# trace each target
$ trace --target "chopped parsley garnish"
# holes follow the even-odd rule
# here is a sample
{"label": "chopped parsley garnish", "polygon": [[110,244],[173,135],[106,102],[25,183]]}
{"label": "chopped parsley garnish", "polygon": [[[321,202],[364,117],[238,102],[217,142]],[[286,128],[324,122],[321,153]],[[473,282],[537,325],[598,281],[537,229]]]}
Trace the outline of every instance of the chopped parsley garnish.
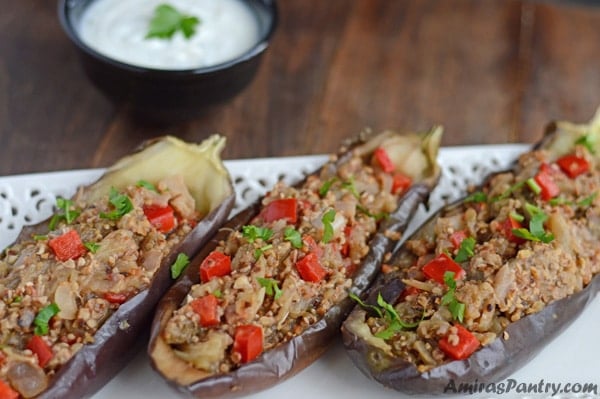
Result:
{"label": "chopped parsley garnish", "polygon": [[391,338],[395,333],[404,329],[411,329],[417,327],[418,322],[412,323],[407,323],[402,320],[401,319],[393,305],[390,304],[385,301],[380,293],[378,294],[377,303],[378,306],[370,305],[363,302],[359,297],[352,293],[349,293],[349,297],[357,302],[361,306],[364,308],[373,310],[377,314],[379,318],[383,318],[388,325],[386,329],[378,332],[374,336],[385,340]]}
{"label": "chopped parsley garnish", "polygon": [[322,198],[323,197],[327,194],[331,187],[338,179],[337,177],[334,177],[324,182],[321,186],[319,190],[319,194]]}
{"label": "chopped parsley garnish", "polygon": [[262,247],[255,249],[254,254],[255,259],[261,258],[259,257],[262,256],[264,252],[274,247],[272,244],[269,244]]}
{"label": "chopped parsley garnish", "polygon": [[598,192],[594,192],[594,193],[583,199],[577,202],[577,205],[580,207],[590,207],[593,203],[598,194]]}
{"label": "chopped parsley garnish", "polygon": [[357,205],[357,210],[365,215],[374,219],[378,222],[382,220],[389,218],[389,214],[385,212],[381,212],[377,214],[372,214],[368,209],[361,205]]}
{"label": "chopped parsley garnish", "polygon": [[574,205],[574,202],[566,199],[562,197],[556,197],[549,200],[548,199],[548,203],[553,206],[564,205]]}
{"label": "chopped parsley garnish", "polygon": [[375,334],[375,336],[384,339],[389,339],[397,332],[404,329],[409,329],[417,327],[418,322],[412,323],[407,323],[401,320],[394,306],[390,304],[385,301],[380,293],[378,294],[377,304],[385,311],[384,318],[388,324],[388,326],[386,329]]}
{"label": "chopped parsley garnish", "polygon": [[544,226],[545,221],[548,219],[548,215],[541,209],[527,202],[524,207],[530,216],[529,229],[522,228],[514,229],[511,232],[516,236],[527,240],[546,243],[551,242],[554,238],[553,234],[545,231]]}
{"label": "chopped parsley garnish", "polygon": [[368,304],[363,301],[355,294],[351,292],[350,291],[349,296],[349,297],[359,304],[363,308],[372,310],[377,314],[379,318],[383,318],[383,314],[382,310],[378,307],[373,305]]}
{"label": "chopped parsley garnish", "polygon": [[35,329],[34,331],[35,335],[44,335],[48,333],[49,329],[49,322],[51,318],[60,312],[59,306],[53,303],[41,309],[36,316],[34,320]]}
{"label": "chopped parsley garnish", "polygon": [[595,143],[595,138],[591,135],[587,134],[582,136],[575,141],[575,144],[581,145],[585,147],[590,153],[594,154],[595,152],[595,147],[594,149]]}
{"label": "chopped parsley garnish", "polygon": [[258,277],[257,280],[260,285],[265,288],[265,293],[268,295],[273,296],[275,300],[276,299],[280,298],[282,294],[282,290],[278,287],[278,282],[275,280],[271,278],[264,278]]}
{"label": "chopped parsley garnish", "polygon": [[[359,198],[360,196],[356,188],[353,177],[350,177],[348,180],[341,183],[342,188],[349,191],[354,197]],[[322,198],[328,193],[334,183],[338,182],[339,180],[336,176],[323,183],[319,189],[319,194]]]}
{"label": "chopped parsley garnish", "polygon": [[454,260],[458,263],[465,262],[474,255],[475,239],[472,237],[467,237],[461,241],[457,254]]}
{"label": "chopped parsley garnish", "polygon": [[342,183],[342,188],[346,189],[347,190],[356,198],[360,198],[360,196],[358,192],[354,183],[354,178],[352,177],[351,176],[349,180]]}
{"label": "chopped parsley garnish", "polygon": [[455,273],[447,270],[444,274],[444,283],[448,286],[448,290],[443,296],[441,300],[441,304],[447,306],[454,319],[462,323],[465,309],[465,304],[458,301],[455,295],[456,288]]}
{"label": "chopped parsley garnish", "polygon": [[178,278],[185,269],[189,263],[189,259],[187,255],[184,253],[179,253],[175,261],[171,266],[171,275],[172,279],[174,279]]}
{"label": "chopped parsley garnish", "polygon": [[515,221],[519,222],[523,222],[525,218],[524,216],[520,214],[515,211],[511,211],[509,214],[510,218],[514,220]]}
{"label": "chopped parsley garnish", "polygon": [[197,25],[200,23],[200,19],[194,16],[183,14],[169,4],[160,4],[155,8],[153,17],[150,23],[146,39],[150,38],[171,39],[176,32],[180,30],[186,39],[190,38],[195,34]]}
{"label": "chopped parsley garnish", "polygon": [[325,244],[332,240],[334,233],[333,224],[336,215],[335,210],[331,209],[325,213],[322,217],[323,229],[323,235],[322,240]]}
{"label": "chopped parsley garnish", "polygon": [[115,220],[119,219],[126,214],[133,210],[133,205],[130,199],[125,195],[120,193],[112,186],[109,196],[109,202],[116,208],[112,211],[107,213],[104,212],[100,213],[100,217],[106,219]]}
{"label": "chopped parsley garnish", "polygon": [[86,249],[93,254],[95,254],[100,247],[101,246],[97,243],[91,242],[86,242],[83,244]]}
{"label": "chopped parsley garnish", "polygon": [[576,202],[571,200],[568,200],[562,197],[557,197],[553,198],[548,201],[550,205],[555,206],[562,205],[577,206],[583,208],[590,207],[593,203],[598,194],[599,193],[595,192],[594,193]]}
{"label": "chopped parsley garnish", "polygon": [[62,211],[53,215],[49,223],[49,229],[54,230],[57,226],[59,222],[64,220],[68,224],[72,223],[80,214],[80,211],[72,209],[74,203],[70,200],[59,197],[56,200],[56,205],[58,209]]}
{"label": "chopped parsley garnish", "polygon": [[464,200],[464,202],[470,203],[468,202],[481,203],[486,203],[488,199],[486,194],[484,192],[480,191],[476,191],[467,196]]}
{"label": "chopped parsley garnish", "polygon": [[221,290],[219,289],[218,289],[214,291],[213,294],[216,298],[222,298],[223,295]]}
{"label": "chopped parsley garnish", "polygon": [[295,229],[292,227],[288,226],[284,231],[284,239],[292,244],[293,247],[298,249],[302,248],[303,244],[302,238],[300,232]]}
{"label": "chopped parsley garnish", "polygon": [[35,234],[34,236],[33,234],[33,239],[36,241],[43,241],[48,239],[49,238],[48,235]]}
{"label": "chopped parsley garnish", "polygon": [[139,180],[136,184],[137,187],[140,187],[145,188],[151,191],[158,192],[157,188],[151,183],[145,180]]}
{"label": "chopped parsley garnish", "polygon": [[531,190],[531,191],[537,195],[538,195],[541,193],[542,189],[539,185],[535,180],[534,178],[530,178],[526,180],[527,187],[528,186]]}
{"label": "chopped parsley garnish", "polygon": [[493,198],[492,199],[493,202],[508,198],[512,193],[518,190],[523,187],[526,183],[526,181],[521,181],[511,186],[501,194]]}
{"label": "chopped parsley garnish", "polygon": [[251,244],[257,239],[261,239],[266,242],[271,238],[273,234],[273,230],[265,227],[261,227],[253,225],[247,225],[242,227],[242,233],[243,237],[247,239]]}

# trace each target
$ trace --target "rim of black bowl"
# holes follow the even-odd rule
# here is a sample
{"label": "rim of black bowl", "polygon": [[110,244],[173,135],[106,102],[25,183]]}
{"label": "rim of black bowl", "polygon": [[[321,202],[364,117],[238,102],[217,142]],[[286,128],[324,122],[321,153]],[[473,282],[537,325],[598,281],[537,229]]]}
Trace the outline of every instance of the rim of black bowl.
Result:
{"label": "rim of black bowl", "polygon": [[[267,8],[271,16],[271,22],[265,32],[254,46],[240,55],[230,60],[217,64],[204,67],[171,70],[138,66],[119,61],[109,57],[93,49],[82,41],[77,31],[68,15],[69,2],[74,0],[59,0],[58,5],[59,20],[66,34],[77,47],[90,55],[114,66],[135,72],[159,74],[174,77],[179,75],[204,74],[223,70],[244,62],[251,59],[261,53],[265,51],[276,28],[278,21],[278,12],[276,0],[265,0],[261,1]],[[245,4],[247,0],[242,0]]]}

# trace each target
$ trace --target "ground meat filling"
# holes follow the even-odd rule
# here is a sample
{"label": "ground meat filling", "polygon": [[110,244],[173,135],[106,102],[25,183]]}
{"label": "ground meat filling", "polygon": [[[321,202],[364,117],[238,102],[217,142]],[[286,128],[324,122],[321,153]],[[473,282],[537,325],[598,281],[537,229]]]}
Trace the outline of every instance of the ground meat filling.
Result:
{"label": "ground meat filling", "polygon": [[395,210],[400,196],[407,186],[398,187],[391,184],[392,173],[386,172],[377,164],[356,155],[338,167],[324,167],[319,175],[311,175],[300,188],[279,183],[264,197],[262,211],[243,229],[231,233],[200,265],[201,282],[192,287],[185,301],[168,322],[163,332],[163,339],[173,347],[174,353],[191,365],[208,373],[222,373],[227,372],[298,335],[320,319],[331,307],[347,297],[354,271],[369,250],[369,241],[386,214]]}
{"label": "ground meat filling", "polygon": [[58,210],[50,223],[50,232],[17,243],[5,250],[0,261],[0,382],[8,383],[25,398],[35,396],[46,389],[50,377],[84,345],[93,342],[96,331],[124,302],[148,287],[163,258],[189,233],[200,217],[195,210],[195,202],[179,176],[172,176],[153,184],[143,182],[120,191],[114,190],[96,203],[88,203],[83,190],[71,201],[61,199],[57,201]]}
{"label": "ground meat filling", "polygon": [[447,209],[405,245],[405,251],[399,260],[384,269],[403,281],[405,287],[393,305],[397,315],[380,317],[371,312],[363,311],[368,328],[368,339],[393,356],[414,363],[421,372],[452,360],[465,358],[480,347],[500,337],[508,324],[544,308],[547,304],[582,290],[600,270],[600,232],[598,228],[600,209],[600,171],[595,159],[585,146],[576,146],[570,153],[557,158],[542,150],[526,153],[519,159],[517,171],[495,175],[480,191],[473,192],[464,203]]}

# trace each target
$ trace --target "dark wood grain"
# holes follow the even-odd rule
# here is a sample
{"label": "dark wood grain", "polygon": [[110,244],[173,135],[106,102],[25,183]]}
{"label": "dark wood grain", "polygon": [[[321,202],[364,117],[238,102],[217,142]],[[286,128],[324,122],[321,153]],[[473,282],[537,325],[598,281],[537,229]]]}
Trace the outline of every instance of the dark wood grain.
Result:
{"label": "dark wood grain", "polygon": [[142,140],[162,134],[173,134],[188,140],[199,140],[216,131],[229,137],[225,158],[299,155],[334,151],[342,139],[358,133],[363,127],[425,129],[436,123],[446,126],[445,145],[487,144],[536,141],[548,119],[588,120],[600,102],[600,11],[595,8],[554,2],[471,0],[327,0],[281,0],[279,28],[254,81],[246,90],[227,104],[207,110],[205,115],[189,122],[170,126],[159,126],[131,119],[127,111],[110,103],[91,85],[79,66],[76,52],[59,25],[54,1],[22,0],[4,2],[0,18],[0,175],[105,166],[136,147]]}
{"label": "dark wood grain", "polygon": [[591,117],[600,103],[600,28],[600,10],[595,8],[564,5],[558,7],[551,4],[543,4],[535,8],[531,49],[529,77],[526,81],[525,94],[522,106],[523,110],[519,124],[522,132],[521,137],[526,141],[533,141],[548,118],[568,118],[575,121],[586,121]]}

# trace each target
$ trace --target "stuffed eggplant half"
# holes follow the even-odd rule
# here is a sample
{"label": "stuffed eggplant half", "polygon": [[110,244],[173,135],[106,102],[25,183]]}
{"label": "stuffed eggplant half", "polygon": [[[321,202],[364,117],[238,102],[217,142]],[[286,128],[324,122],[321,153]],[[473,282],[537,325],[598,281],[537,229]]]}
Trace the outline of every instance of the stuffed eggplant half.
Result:
{"label": "stuffed eggplant half", "polygon": [[494,383],[506,377],[528,361],[575,318],[594,296],[600,286],[599,277],[594,277],[600,270],[600,146],[600,118],[596,117],[589,125],[554,124],[535,148],[519,157],[512,170],[491,175],[481,187],[459,202],[445,207],[425,224],[397,251],[383,268],[384,272],[346,320],[342,327],[344,344],[354,363],[368,376],[384,385],[406,393],[439,394],[457,392],[452,388],[475,381]]}
{"label": "stuffed eggplant half", "polygon": [[155,305],[185,264],[217,230],[232,208],[234,195],[229,176],[219,157],[225,143],[224,137],[213,136],[200,144],[188,144],[172,137],[166,137],[148,142],[137,152],[116,163],[95,183],[79,189],[72,199],[57,198],[55,214],[47,221],[23,231],[15,243],[7,248],[0,259],[0,398],[80,398],[89,396],[101,387],[124,366],[148,333]]}
{"label": "stuffed eggplant half", "polygon": [[417,206],[425,200],[440,175],[436,157],[441,137],[441,127],[424,134],[401,134],[386,132],[356,142],[335,156],[319,170],[295,186],[279,183],[260,201],[230,221],[187,269],[186,274],[169,292],[159,306],[152,330],[149,351],[154,368],[179,390],[195,397],[220,397],[245,395],[271,386],[291,376],[316,360],[326,349],[353,305],[348,292],[358,295],[366,289],[378,272],[383,259],[397,241]]}

